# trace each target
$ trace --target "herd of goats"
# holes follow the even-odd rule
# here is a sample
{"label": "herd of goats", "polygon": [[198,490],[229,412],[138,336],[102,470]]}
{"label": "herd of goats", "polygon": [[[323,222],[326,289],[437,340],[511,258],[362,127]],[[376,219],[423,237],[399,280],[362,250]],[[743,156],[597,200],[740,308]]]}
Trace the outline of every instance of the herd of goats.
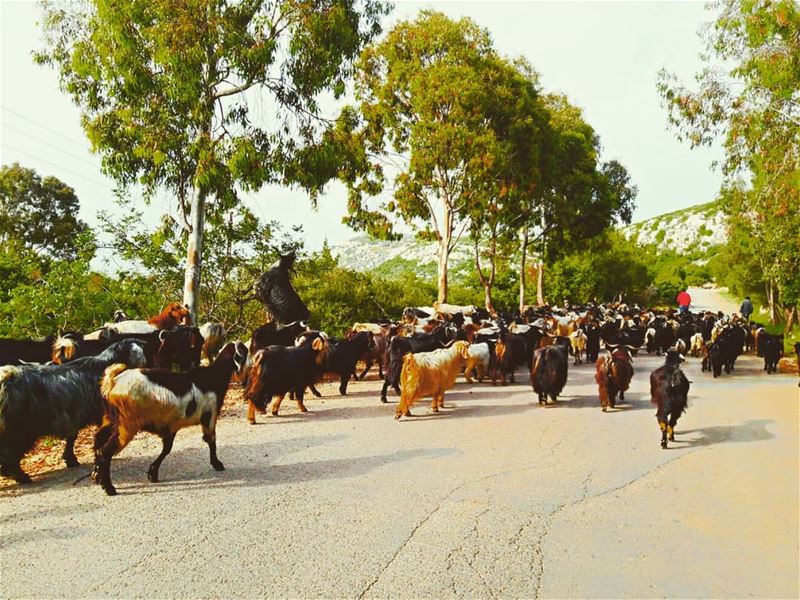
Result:
{"label": "herd of goats", "polygon": [[[437,413],[461,372],[469,383],[491,377],[492,384],[514,382],[515,370],[524,365],[540,404],[556,403],[567,381],[568,361],[594,363],[600,404],[603,413],[623,399],[633,376],[632,357],[641,350],[665,356],[665,363],[649,375],[663,449],[674,439],[675,424],[686,408],[690,383],[679,366],[687,354],[702,358],[702,369],[716,377],[733,371],[737,357],[749,349],[763,357],[765,372],[774,373],[783,351],[783,336],[775,336],[733,314],[641,310],[638,306],[591,304],[569,308],[531,307],[517,315],[492,315],[475,307],[435,303],[432,307],[406,308],[399,322],[384,318],[354,325],[340,340],[308,328],[309,311],[290,284],[294,255],[288,254],[256,282],[255,291],[274,319],[256,330],[248,343],[224,341],[223,327],[210,323],[195,328],[186,307],[175,302],[147,321],[132,320],[118,311],[114,321],[87,335],[69,331],[42,340],[0,340],[0,474],[23,484],[31,481],[19,463],[42,435],[66,439],[63,458],[68,468],[79,465],[73,449],[79,430],[91,424],[99,425],[94,438],[95,462],[91,477],[110,495],[116,494],[110,475],[111,460],[142,430],[161,436],[163,450],[148,469],[148,480],[158,482],[159,468],[180,429],[200,424],[214,470],[225,470],[216,453],[216,423],[232,378],[241,383],[248,406],[248,420],[255,424],[256,412],[278,414],[282,399],[289,393],[303,412],[306,389],[319,396],[315,385],[327,377],[338,377],[343,396],[351,379],[364,377],[375,362],[383,382],[381,401],[386,403],[389,386],[400,396],[394,418],[408,417],[414,401],[431,397],[431,410]],[[357,375],[358,362],[365,366]]]}

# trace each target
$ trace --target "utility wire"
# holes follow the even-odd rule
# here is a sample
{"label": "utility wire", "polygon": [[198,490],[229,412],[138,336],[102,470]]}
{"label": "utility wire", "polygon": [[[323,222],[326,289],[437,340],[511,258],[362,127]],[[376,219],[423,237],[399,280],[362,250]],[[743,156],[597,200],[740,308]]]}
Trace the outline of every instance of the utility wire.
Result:
{"label": "utility wire", "polygon": [[3,110],[5,110],[33,124],[45,129],[69,142],[78,146],[85,150],[86,148],[85,144],[80,143],[69,137],[33,119],[32,119],[5,105],[1,105]]}
{"label": "utility wire", "polygon": [[51,162],[17,148],[4,143],[2,143],[1,146],[13,151],[18,152],[33,159],[58,169],[62,170],[71,174],[82,178],[97,185],[105,188],[114,193],[114,190],[107,184],[86,176],[80,173]]}
{"label": "utility wire", "polygon": [[53,149],[68,155],[82,162],[96,169],[97,165],[88,160],[73,153],[53,145],[52,143],[48,141],[33,135],[6,122],[2,122],[2,126],[13,130],[31,139],[39,142]]}

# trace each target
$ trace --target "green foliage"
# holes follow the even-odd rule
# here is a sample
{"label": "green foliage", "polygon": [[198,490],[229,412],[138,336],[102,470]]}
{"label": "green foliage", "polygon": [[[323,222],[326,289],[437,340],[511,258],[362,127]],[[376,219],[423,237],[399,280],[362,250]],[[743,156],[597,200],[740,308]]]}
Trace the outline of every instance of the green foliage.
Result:
{"label": "green foliage", "polygon": [[[237,205],[239,190],[253,191],[270,182],[299,185],[315,199],[327,181],[336,176],[341,165],[336,126],[320,115],[319,96],[328,93],[340,99],[360,49],[380,32],[380,20],[390,7],[379,0],[292,1],[176,0],[94,0],[78,3],[44,2],[43,28],[47,48],[36,54],[36,61],[58,69],[61,87],[81,109],[83,129],[102,158],[103,170],[124,188],[141,183],[149,197],[160,187],[172,192],[185,221],[191,205],[202,208],[207,198],[214,203],[203,213],[208,221],[222,217]],[[193,251],[187,262],[187,271],[196,288],[200,270],[200,260]],[[193,249],[202,254],[202,219],[198,219],[197,231],[193,231]],[[262,118],[264,104],[269,104],[269,118]],[[194,307],[195,295],[189,291],[187,301]]]}
{"label": "green foliage", "polygon": [[15,273],[11,279],[1,279],[0,295],[4,301],[0,302],[0,336],[18,338],[53,334],[60,330],[90,331],[107,321],[118,307],[133,314],[150,315],[158,311],[162,306],[152,292],[153,284],[136,277],[129,280],[112,278],[92,270],[90,265],[95,249],[93,237],[87,232],[75,238],[76,258],[71,260],[43,259],[32,254],[17,254],[4,248],[0,252],[0,271]]}
{"label": "green foliage", "polygon": [[78,218],[79,201],[72,188],[53,176],[43,178],[34,171],[15,163],[11,166],[5,165],[0,168],[0,242],[7,244],[17,241],[26,247],[56,258],[75,258],[78,252],[77,238],[88,229],[86,224]]}
{"label": "green foliage", "polygon": [[364,273],[360,273],[341,267],[326,246],[318,253],[298,262],[296,276],[293,281],[296,290],[307,305],[312,314],[311,325],[334,335],[341,335],[351,327],[354,322],[373,320],[385,316],[394,319],[398,318],[405,306],[429,305],[437,292],[432,282],[420,280],[410,272],[398,280],[391,280]]}
{"label": "green foliage", "polygon": [[622,294],[624,298],[649,302],[652,291],[647,290],[653,281],[651,265],[655,257],[650,250],[640,247],[625,239],[620,232],[611,230],[587,243],[583,249],[563,256],[550,266],[548,277],[545,281],[545,296],[549,302],[560,304],[565,298],[574,303],[581,303],[594,298],[600,301],[608,301]]}
{"label": "green foliage", "polygon": [[800,104],[797,99],[800,77],[800,7],[794,0],[719,0],[712,5],[717,11],[717,18],[704,34],[709,49],[704,61],[716,58],[725,68],[706,68],[696,77],[700,85],[697,91],[688,90],[673,76],[662,71],[658,87],[679,136],[694,145],[708,144],[721,135],[726,151],[724,170],[727,177],[719,197],[728,215],[730,241],[714,267],[720,278],[734,290],[765,289],[775,319],[776,306],[796,307],[800,301],[800,138]]}

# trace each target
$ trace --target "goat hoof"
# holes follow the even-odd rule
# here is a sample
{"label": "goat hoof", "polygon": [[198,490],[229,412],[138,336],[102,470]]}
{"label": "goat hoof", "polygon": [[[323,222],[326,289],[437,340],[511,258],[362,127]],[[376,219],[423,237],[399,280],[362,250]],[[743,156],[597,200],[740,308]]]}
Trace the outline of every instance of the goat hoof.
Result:
{"label": "goat hoof", "polygon": [[64,458],[67,468],[75,468],[80,466],[80,464],[77,459],[77,458],[74,457],[70,458]]}
{"label": "goat hoof", "polygon": [[107,496],[113,496],[117,495],[117,491],[113,485],[107,485],[109,486],[104,486],[104,490]]}
{"label": "goat hoof", "polygon": [[278,416],[278,412],[279,411],[275,410],[271,412],[271,415],[274,416]]}
{"label": "goat hoof", "polygon": [[212,463],[212,467],[217,471],[224,471],[225,469],[224,464],[219,461],[215,462],[217,463]]}
{"label": "goat hoof", "polygon": [[148,471],[147,475],[148,479],[151,483],[157,483],[159,480],[157,471]]}
{"label": "goat hoof", "polygon": [[251,419],[248,419],[248,423],[255,426],[256,422],[255,418]]}
{"label": "goat hoof", "polygon": [[667,443],[666,441],[662,441],[661,444],[662,449],[667,449]]}
{"label": "goat hoof", "polygon": [[603,406],[602,408],[602,412],[607,412],[607,406]]}
{"label": "goat hoof", "polygon": [[388,402],[386,397],[381,397],[380,399],[381,403],[387,404],[386,403]]}
{"label": "goat hoof", "polygon": [[670,435],[668,439],[669,441],[674,442],[675,440],[674,435]]}

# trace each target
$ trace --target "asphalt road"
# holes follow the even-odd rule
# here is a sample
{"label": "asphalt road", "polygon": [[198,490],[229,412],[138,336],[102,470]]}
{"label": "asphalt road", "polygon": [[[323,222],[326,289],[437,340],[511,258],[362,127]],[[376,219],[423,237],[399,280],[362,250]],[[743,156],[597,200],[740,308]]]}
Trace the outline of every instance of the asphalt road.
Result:
{"label": "asphalt road", "polygon": [[647,376],[662,360],[645,356],[635,359],[636,376],[627,403],[611,413],[601,413],[591,366],[570,367],[569,383],[557,407],[538,406],[521,370],[517,386],[459,385],[447,395],[444,413],[432,416],[427,405],[415,406],[416,418],[394,421],[394,404],[380,405],[375,381],[353,384],[348,398],[334,396],[334,385],[323,386],[323,400],[310,399],[306,415],[286,401],[280,417],[259,416],[260,425],[247,425],[244,406],[238,405],[218,425],[219,456],[228,469],[220,474],[211,469],[199,430],[183,430],[161,469],[162,483],[148,484],[144,471],[159,451],[159,441],[142,433],[112,464],[119,496],[110,499],[88,481],[72,484],[89,467],[45,473],[31,487],[6,486],[0,492],[0,589],[3,597],[635,597],[798,597],[798,390],[795,376],[760,374],[755,357],[741,360],[735,375],[713,381],[692,358],[687,369],[692,385],[689,411],[678,424],[675,443],[663,451],[647,388]]}

